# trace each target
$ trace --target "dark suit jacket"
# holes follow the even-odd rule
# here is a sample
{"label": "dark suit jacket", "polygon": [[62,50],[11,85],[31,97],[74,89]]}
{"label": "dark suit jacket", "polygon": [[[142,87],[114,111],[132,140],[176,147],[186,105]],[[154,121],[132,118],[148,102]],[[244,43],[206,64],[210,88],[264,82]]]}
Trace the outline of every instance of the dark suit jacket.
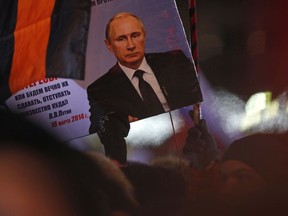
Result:
{"label": "dark suit jacket", "polygon": [[[110,112],[114,112],[127,117],[128,115],[142,119],[150,116],[146,109],[143,101],[128,78],[117,63],[116,65],[105,74],[90,85],[87,89],[91,116],[90,115],[91,125],[89,131],[91,133],[97,132],[97,126],[100,117]],[[145,55],[147,61],[154,73],[171,110],[202,102],[202,96],[194,66],[181,50],[162,53],[153,53]]]}

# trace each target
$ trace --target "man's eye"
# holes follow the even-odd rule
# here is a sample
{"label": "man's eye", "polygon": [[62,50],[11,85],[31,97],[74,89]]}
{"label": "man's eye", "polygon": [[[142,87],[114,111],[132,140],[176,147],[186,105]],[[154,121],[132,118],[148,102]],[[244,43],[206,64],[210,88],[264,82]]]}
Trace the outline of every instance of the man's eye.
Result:
{"label": "man's eye", "polygon": [[139,34],[135,34],[131,36],[134,38],[139,37],[141,35]]}
{"label": "man's eye", "polygon": [[121,42],[125,40],[125,38],[117,38],[117,41]]}

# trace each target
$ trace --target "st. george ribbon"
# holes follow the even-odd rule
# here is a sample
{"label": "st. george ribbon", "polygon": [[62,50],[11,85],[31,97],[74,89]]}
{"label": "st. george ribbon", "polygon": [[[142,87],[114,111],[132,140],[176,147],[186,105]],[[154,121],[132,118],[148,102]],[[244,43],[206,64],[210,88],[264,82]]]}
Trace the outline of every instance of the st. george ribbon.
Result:
{"label": "st. george ribbon", "polygon": [[[190,43],[192,55],[196,69],[196,72],[198,75],[199,71],[198,52],[197,41],[197,37],[196,18],[196,0],[189,0],[190,21],[191,40],[191,43]],[[197,125],[198,125],[201,118],[202,118],[201,111],[201,107],[199,103],[193,105],[193,110],[192,117],[191,115],[194,124]]]}

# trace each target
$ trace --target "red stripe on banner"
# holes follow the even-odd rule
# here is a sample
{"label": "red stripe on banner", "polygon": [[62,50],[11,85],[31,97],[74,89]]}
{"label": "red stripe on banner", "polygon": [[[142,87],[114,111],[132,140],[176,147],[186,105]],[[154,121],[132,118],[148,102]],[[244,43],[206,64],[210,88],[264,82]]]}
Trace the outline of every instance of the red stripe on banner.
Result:
{"label": "red stripe on banner", "polygon": [[14,52],[11,71],[9,80],[9,84],[12,95],[32,82],[45,78],[46,70],[46,54],[50,31],[51,15],[55,4],[55,0],[18,0],[18,11],[16,27],[14,34],[15,39]]}
{"label": "red stripe on banner", "polygon": [[198,54],[197,41],[197,37],[196,20],[196,0],[190,0],[190,19],[191,37],[191,48],[194,61],[195,65],[197,69],[199,68],[198,61]]}
{"label": "red stripe on banner", "polygon": [[[192,55],[195,65],[197,74],[198,72],[199,74],[199,65],[197,41],[197,34],[196,21],[197,23],[196,16],[196,0],[190,0],[190,15],[191,41],[191,47]],[[200,120],[202,117],[200,104],[197,104],[193,105],[193,111],[192,115],[193,121],[195,125],[198,125]]]}

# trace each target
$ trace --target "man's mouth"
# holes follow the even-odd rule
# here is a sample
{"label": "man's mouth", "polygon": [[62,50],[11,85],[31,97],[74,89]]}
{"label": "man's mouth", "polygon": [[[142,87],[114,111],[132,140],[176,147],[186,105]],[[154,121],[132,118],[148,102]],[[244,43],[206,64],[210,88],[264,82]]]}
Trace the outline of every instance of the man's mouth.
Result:
{"label": "man's mouth", "polygon": [[129,58],[134,57],[139,55],[139,54],[137,51],[136,53],[132,53],[125,56]]}

